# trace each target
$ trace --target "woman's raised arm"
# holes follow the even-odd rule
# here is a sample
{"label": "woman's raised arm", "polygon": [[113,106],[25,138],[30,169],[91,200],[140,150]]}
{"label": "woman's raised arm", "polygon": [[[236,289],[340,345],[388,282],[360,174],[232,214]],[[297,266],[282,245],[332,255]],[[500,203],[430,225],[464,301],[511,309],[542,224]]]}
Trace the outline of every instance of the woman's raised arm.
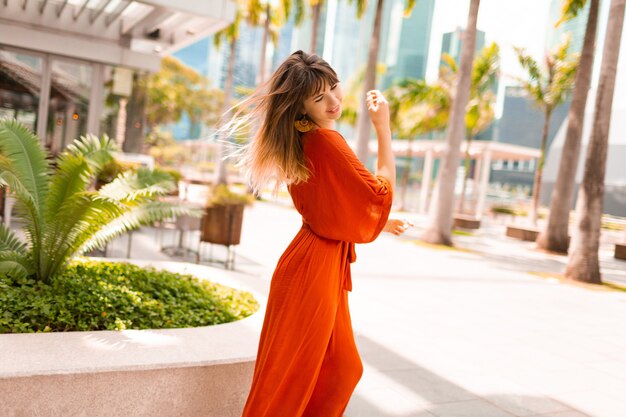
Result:
{"label": "woman's raised arm", "polygon": [[385,178],[389,181],[392,191],[395,189],[396,172],[395,165],[395,160],[391,144],[391,137],[389,107],[388,102],[379,90],[372,90],[367,93],[367,104],[371,120],[375,128],[378,139],[378,156],[376,174]]}

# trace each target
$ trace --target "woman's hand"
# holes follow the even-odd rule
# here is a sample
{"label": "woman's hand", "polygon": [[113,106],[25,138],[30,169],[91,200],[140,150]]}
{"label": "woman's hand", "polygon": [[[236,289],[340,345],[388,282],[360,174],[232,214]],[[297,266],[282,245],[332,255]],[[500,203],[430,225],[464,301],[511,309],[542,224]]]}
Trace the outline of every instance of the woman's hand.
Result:
{"label": "woman's hand", "polygon": [[366,98],[368,110],[371,120],[376,129],[388,129],[390,124],[390,119],[389,106],[387,101],[383,95],[379,90],[371,90],[366,93]]}
{"label": "woman's hand", "polygon": [[413,223],[405,219],[399,220],[401,219],[388,219],[387,223],[383,229],[383,232],[391,233],[398,236],[404,233],[410,227],[414,226]]}

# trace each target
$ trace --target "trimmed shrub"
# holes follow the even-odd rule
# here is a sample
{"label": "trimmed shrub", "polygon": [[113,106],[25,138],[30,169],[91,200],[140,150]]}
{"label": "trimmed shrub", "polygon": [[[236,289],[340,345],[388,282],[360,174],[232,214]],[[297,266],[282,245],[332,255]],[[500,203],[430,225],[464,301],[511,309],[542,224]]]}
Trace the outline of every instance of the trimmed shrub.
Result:
{"label": "trimmed shrub", "polygon": [[253,314],[260,307],[250,293],[237,290],[187,275],[139,267],[132,264],[78,260],[74,262],[61,274],[55,277],[48,283],[27,278],[11,278],[0,274],[0,333],[24,333],[31,332],[148,329],[194,327],[211,325],[235,321]]}

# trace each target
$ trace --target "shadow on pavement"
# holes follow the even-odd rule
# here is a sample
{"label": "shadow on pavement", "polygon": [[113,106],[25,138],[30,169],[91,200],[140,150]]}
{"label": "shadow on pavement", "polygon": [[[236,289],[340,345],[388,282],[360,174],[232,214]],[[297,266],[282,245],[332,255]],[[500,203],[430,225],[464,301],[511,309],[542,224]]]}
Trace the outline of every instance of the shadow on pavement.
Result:
{"label": "shadow on pavement", "polygon": [[[345,417],[445,417],[452,416],[481,417],[541,416],[546,417],[582,417],[589,416],[561,402],[549,397],[539,397],[514,393],[478,395],[449,380],[440,376],[366,336],[359,335],[356,339],[366,369],[373,369],[391,381],[398,387],[396,392],[390,393],[390,388],[381,389],[377,392],[376,383],[371,383],[364,389],[357,389],[346,411]],[[361,381],[367,385],[368,381]],[[366,370],[365,379],[368,377]]]}

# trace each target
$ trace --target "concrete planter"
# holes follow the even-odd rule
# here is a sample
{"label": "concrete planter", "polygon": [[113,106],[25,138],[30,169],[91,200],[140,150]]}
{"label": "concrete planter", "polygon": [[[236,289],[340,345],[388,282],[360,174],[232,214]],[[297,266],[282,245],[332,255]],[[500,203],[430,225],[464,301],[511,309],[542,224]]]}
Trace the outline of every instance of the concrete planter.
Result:
{"label": "concrete planter", "polygon": [[614,257],[617,259],[626,260],[626,243],[618,244],[620,243],[616,244],[615,243],[615,248]]}
{"label": "concrete planter", "polygon": [[[2,417],[35,416],[93,417],[104,416],[156,416],[163,417],[176,416],[233,417],[241,414],[251,381],[263,313],[262,309],[248,318],[233,323],[197,328],[150,330],[106,331],[0,335],[0,404]],[[214,281],[237,288],[241,286],[223,273],[216,269],[198,265],[167,263],[149,263],[157,267],[209,277]],[[254,294],[263,304],[262,297]]]}
{"label": "concrete planter", "polygon": [[480,228],[481,221],[472,216],[464,215],[460,215],[458,214],[454,216],[454,228],[458,228],[474,230]]}
{"label": "concrete planter", "polygon": [[537,238],[539,233],[539,229],[529,226],[507,225],[506,230],[506,236],[525,241],[535,241]]}

